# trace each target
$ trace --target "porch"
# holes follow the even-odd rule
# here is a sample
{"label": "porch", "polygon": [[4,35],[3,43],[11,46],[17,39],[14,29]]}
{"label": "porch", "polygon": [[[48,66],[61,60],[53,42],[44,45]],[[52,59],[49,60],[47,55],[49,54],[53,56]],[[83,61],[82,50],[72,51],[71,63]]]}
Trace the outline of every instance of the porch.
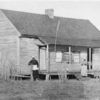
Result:
{"label": "porch", "polygon": [[93,73],[95,68],[92,66],[94,66],[93,62],[95,62],[94,58],[93,58],[95,53],[94,51],[95,48],[86,47],[78,46],[74,46],[60,45],[56,45],[56,47],[55,49],[55,45],[52,44],[52,45],[39,46],[39,57],[40,69],[40,73],[42,73],[46,75],[46,79],[47,79],[52,75],[56,75],[60,76],[62,74],[66,76],[67,78],[67,75],[72,74],[76,74],[77,76],[76,72],[77,74],[78,72],[78,76],[81,71],[81,64],[83,59],[86,59],[87,63],[87,67],[89,75],[90,74],[95,74]]}

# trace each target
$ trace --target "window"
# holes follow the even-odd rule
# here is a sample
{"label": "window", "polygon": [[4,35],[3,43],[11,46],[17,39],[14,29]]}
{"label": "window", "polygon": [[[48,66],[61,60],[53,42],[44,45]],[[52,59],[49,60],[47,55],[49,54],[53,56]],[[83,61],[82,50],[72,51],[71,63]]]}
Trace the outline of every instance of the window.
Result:
{"label": "window", "polygon": [[56,52],[56,62],[65,62],[69,64],[70,63],[79,63],[80,61],[80,54],[76,52],[75,53],[71,53],[69,56],[69,52],[64,52],[58,51],[60,52]]}
{"label": "window", "polygon": [[80,54],[78,53],[73,53],[73,63],[79,63],[80,61]]}
{"label": "window", "polygon": [[63,54],[62,61],[68,63],[69,63],[70,58],[69,53],[70,52],[64,52]]}
{"label": "window", "polygon": [[58,51],[60,52],[56,52],[56,62],[62,62],[62,52]]}

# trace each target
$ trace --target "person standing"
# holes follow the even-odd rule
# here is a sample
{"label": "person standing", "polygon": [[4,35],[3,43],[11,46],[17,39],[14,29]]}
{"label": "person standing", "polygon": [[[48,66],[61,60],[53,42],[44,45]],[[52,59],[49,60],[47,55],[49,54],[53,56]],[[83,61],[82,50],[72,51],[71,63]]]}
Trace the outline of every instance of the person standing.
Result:
{"label": "person standing", "polygon": [[81,76],[86,77],[87,75],[87,63],[86,59],[83,59],[81,66]]}
{"label": "person standing", "polygon": [[29,62],[28,65],[32,66],[31,67],[31,69],[32,73],[31,74],[33,75],[31,75],[34,81],[36,81],[39,77],[39,64],[37,60],[33,57]]}

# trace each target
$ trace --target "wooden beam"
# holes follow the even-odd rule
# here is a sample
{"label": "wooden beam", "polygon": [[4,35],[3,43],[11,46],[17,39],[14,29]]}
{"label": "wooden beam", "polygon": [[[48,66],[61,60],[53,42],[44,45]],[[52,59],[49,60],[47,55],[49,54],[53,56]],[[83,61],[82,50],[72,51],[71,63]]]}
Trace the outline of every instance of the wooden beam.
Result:
{"label": "wooden beam", "polygon": [[48,74],[46,76],[46,80],[49,80],[49,76],[50,68],[50,64],[49,59],[50,61],[49,56],[49,45],[47,45],[46,52],[46,60],[47,72]]}
{"label": "wooden beam", "polygon": [[47,69],[48,73],[50,70],[49,66],[50,68],[49,63],[49,45],[47,45],[46,53],[47,63]]}
{"label": "wooden beam", "polygon": [[40,47],[38,47],[38,56],[39,68],[39,72],[40,70]]}
{"label": "wooden beam", "polygon": [[71,64],[71,46],[69,46],[69,64]]}
{"label": "wooden beam", "polygon": [[91,58],[92,56],[91,52],[91,48],[89,48],[89,69],[91,69],[91,62],[92,64]]}
{"label": "wooden beam", "polygon": [[20,38],[18,36],[17,41],[17,69],[21,74],[20,62]]}

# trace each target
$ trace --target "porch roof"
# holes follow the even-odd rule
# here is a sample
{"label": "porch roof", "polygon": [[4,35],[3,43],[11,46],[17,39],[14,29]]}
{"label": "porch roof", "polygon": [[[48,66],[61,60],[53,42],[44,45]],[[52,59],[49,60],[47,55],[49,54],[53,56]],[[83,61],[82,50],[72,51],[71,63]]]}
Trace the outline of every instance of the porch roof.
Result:
{"label": "porch roof", "polygon": [[[57,38],[56,44],[59,45],[63,45],[74,46],[78,46],[91,47],[93,48],[94,46],[94,48],[99,47],[100,47],[100,40],[96,40],[84,39],[68,39],[62,38],[64,39],[60,38]],[[55,38],[53,37],[40,37],[40,40],[46,43],[47,44],[55,44]]]}

